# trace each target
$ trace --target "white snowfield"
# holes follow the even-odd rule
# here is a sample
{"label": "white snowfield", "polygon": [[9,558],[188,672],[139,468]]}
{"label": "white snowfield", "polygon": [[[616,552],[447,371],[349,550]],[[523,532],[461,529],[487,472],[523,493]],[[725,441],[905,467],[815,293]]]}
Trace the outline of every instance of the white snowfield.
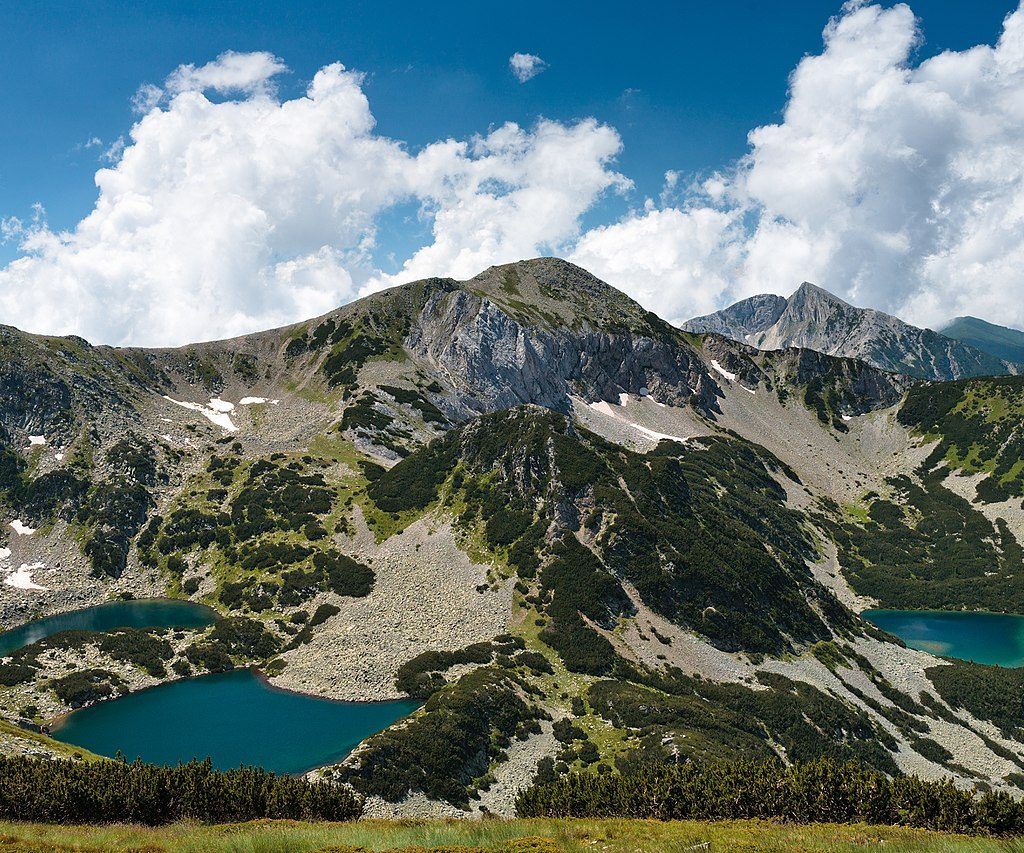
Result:
{"label": "white snowfield", "polygon": [[28,435],[29,442],[29,446],[41,446],[46,444],[46,440],[45,436],[41,435]]}
{"label": "white snowfield", "polygon": [[[238,428],[231,419],[231,413],[236,409],[236,404],[218,397],[211,397],[208,405],[176,400],[164,394],[164,399],[183,407],[199,413],[216,425],[229,432],[237,432]],[[245,396],[240,399],[238,405],[245,406],[264,404],[278,405],[281,400],[255,396]]]}
{"label": "white snowfield", "polygon": [[9,559],[12,553],[9,548],[0,548],[0,562],[5,561]]}
{"label": "white snowfield", "polygon": [[234,404],[228,403],[217,398],[211,398],[210,406],[184,401],[178,401],[164,394],[164,399],[184,408],[197,412],[216,425],[228,432],[235,432],[239,429],[232,421],[229,413],[234,409]]}
{"label": "white snowfield", "polygon": [[[604,401],[588,403],[589,407],[601,413],[627,424],[642,435],[655,441],[665,439],[681,442],[686,442],[685,438],[678,436],[655,431],[641,425],[615,410],[612,405]],[[620,401],[625,396],[628,400],[628,395],[620,395]],[[618,408],[626,404],[622,402]]]}
{"label": "white snowfield", "polygon": [[23,535],[30,536],[36,532],[36,529],[29,527],[23,523],[20,519],[13,520],[9,526],[19,535]]}
{"label": "white snowfield", "polygon": [[43,563],[26,564],[22,563],[18,570],[8,575],[4,580],[4,584],[18,589],[38,591],[46,591],[50,588],[35,583],[32,579],[32,573],[45,567]]}
{"label": "white snowfield", "polygon": [[724,369],[716,359],[711,359],[710,363],[713,369],[725,378],[731,382],[735,381],[737,377],[735,373],[732,373]]}
{"label": "white snowfield", "polygon": [[228,413],[234,410],[235,406],[234,404],[217,397],[211,397],[209,407],[215,411],[223,413]]}
{"label": "white snowfield", "polygon": [[[716,359],[711,359],[710,363],[713,369],[729,381],[734,383],[737,379],[737,375],[724,369]],[[756,395],[756,391],[741,384],[739,387],[752,395]]]}

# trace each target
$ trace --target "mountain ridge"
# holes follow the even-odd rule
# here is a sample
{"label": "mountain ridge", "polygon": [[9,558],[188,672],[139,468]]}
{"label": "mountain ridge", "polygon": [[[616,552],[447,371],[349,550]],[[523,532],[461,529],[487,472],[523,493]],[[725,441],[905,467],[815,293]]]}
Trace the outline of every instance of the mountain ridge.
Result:
{"label": "mountain ridge", "polygon": [[953,338],[1012,362],[1024,363],[1024,331],[991,323],[974,317],[965,316],[955,318],[939,331],[943,335]]}
{"label": "mountain ridge", "polygon": [[859,358],[881,369],[910,374],[920,378],[943,381],[975,376],[1004,375],[1019,373],[1022,366],[997,357],[985,351],[928,329],[919,329],[879,310],[856,308],[820,286],[805,282],[788,298],[769,295],[751,297],[712,314],[694,318],[682,324],[681,329],[696,332],[715,332],[763,349],[778,349],[790,346],[800,346],[834,355]]}
{"label": "mountain ridge", "polygon": [[[994,610],[1024,604],[1019,542],[1024,540],[1014,421],[1004,416],[1024,405],[1017,377],[935,384],[803,347],[764,351],[717,334],[678,330],[584,270],[554,258],[491,267],[466,282],[435,278],[402,285],[284,328],[173,349],[118,349],[0,329],[0,547],[2,626],[115,598],[168,595],[208,604],[222,617],[212,628],[129,636],[113,647],[103,634],[50,638],[0,662],[0,717],[39,726],[76,707],[177,678],[255,663],[278,686],[339,699],[420,698],[423,708],[315,775],[357,788],[375,815],[509,813],[521,784],[578,769],[626,769],[648,760],[835,756],[860,759],[881,770],[976,779],[1009,791],[1024,760],[1024,731],[992,729],[989,709],[954,689],[969,673],[998,693],[1013,688],[985,674],[902,647],[857,615],[870,604],[965,601]],[[63,684],[67,667],[90,672],[88,683]],[[990,483],[961,498],[966,477]],[[942,544],[953,540],[960,563],[952,567]],[[29,749],[0,731],[0,747]],[[919,525],[936,525],[933,545]]]}

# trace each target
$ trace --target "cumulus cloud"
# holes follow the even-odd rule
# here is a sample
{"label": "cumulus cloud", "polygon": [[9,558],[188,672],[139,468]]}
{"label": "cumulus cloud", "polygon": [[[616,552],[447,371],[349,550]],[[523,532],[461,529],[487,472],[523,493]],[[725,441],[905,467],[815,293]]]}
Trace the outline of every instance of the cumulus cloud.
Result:
{"label": "cumulus cloud", "polygon": [[533,78],[542,72],[547,69],[547,63],[537,55],[515,52],[509,59],[509,65],[512,72],[520,83],[524,83]]}
{"label": "cumulus cloud", "polygon": [[[3,235],[18,240],[24,255],[0,270],[0,311],[5,321],[33,331],[76,334],[108,343],[175,344],[242,333],[315,316],[389,281],[372,262],[378,215],[397,204],[415,203],[432,223],[434,242],[408,259],[401,280],[422,275],[471,275],[490,263],[555,251],[578,235],[579,219],[603,190],[627,185],[610,165],[621,145],[617,132],[590,119],[571,124],[542,121],[529,130],[510,123],[468,140],[441,140],[411,155],[401,142],[377,134],[361,75],[335,63],[318,71],[302,97],[282,101],[273,93],[273,78],[284,66],[271,55],[225,54],[203,67],[184,66],[172,73],[109,167],[96,172],[98,197],[93,211],[70,232],[54,232],[40,212],[31,222],[6,223]],[[207,89],[238,97],[211,101]]]}
{"label": "cumulus cloud", "polygon": [[[698,178],[669,171],[661,192],[620,220],[581,231],[582,216],[607,192],[628,192],[631,182],[614,168],[622,143],[617,131],[591,118],[569,123],[541,120],[529,128],[507,123],[473,138],[439,140],[412,153],[400,141],[378,134],[360,74],[335,63],[318,71],[302,96],[282,101],[274,85],[285,64],[272,54],[224,54],[208,64],[181,66],[160,84],[142,87],[134,101],[141,114],[126,138],[106,151],[111,166],[96,172],[98,195],[93,211],[67,233],[52,230],[40,208],[27,221],[0,215],[0,240],[19,244],[23,255],[0,270],[0,311],[5,321],[36,332],[77,334],[108,343],[173,344],[242,333],[307,318],[375,289],[425,276],[469,277],[489,265],[551,252],[582,264],[670,320],[681,320],[757,292],[789,293],[806,278],[847,298],[934,327],[953,315],[972,314],[1024,326],[1024,10],[1008,15],[998,43],[911,61],[921,33],[909,7],[848,3],[825,30],[823,50],[796,64],[782,120],[749,133],[749,153],[730,168]],[[388,276],[376,263],[378,222],[397,204],[416,208],[431,236]]]}
{"label": "cumulus cloud", "polygon": [[[1018,325],[1024,324],[1024,94],[1024,13],[1019,9],[1007,17],[998,44],[939,54],[914,66],[910,58],[921,36],[911,8],[850,3],[825,29],[822,54],[804,58],[795,69],[782,122],[751,131],[749,153],[731,172],[710,177],[679,206],[654,205],[584,236],[572,257],[643,299],[654,300],[666,316],[681,318],[756,292],[790,293],[802,279],[812,280],[857,303],[895,312],[919,324],[936,326],[956,314],[975,314]],[[670,293],[651,292],[655,275],[661,275]]]}

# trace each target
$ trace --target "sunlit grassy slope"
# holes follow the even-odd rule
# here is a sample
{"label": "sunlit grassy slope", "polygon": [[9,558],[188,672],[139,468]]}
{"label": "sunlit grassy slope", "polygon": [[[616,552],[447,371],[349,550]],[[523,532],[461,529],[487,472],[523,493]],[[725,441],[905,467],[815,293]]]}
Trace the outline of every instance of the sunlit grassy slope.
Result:
{"label": "sunlit grassy slope", "polygon": [[710,824],[691,822],[517,820],[474,822],[388,822],[364,821],[348,824],[316,824],[279,821],[263,821],[237,825],[209,826],[179,824],[155,829],[129,826],[67,827],[31,824],[0,824],[0,847],[5,851],[189,851],[247,853],[301,853],[305,851],[426,851],[526,853],[552,853],[564,851],[607,851],[611,853],[666,853],[685,850],[730,851],[849,851],[881,848],[892,853],[908,851],[997,851],[1024,850],[1024,842],[971,838],[915,830],[847,825],[780,825],[753,821]]}

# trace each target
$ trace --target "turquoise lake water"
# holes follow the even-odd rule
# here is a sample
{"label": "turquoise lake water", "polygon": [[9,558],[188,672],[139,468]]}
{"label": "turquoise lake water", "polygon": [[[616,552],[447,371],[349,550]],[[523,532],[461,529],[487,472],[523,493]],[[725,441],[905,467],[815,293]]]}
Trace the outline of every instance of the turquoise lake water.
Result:
{"label": "turquoise lake water", "polygon": [[901,638],[908,646],[938,655],[1009,667],[1024,667],[1024,616],[997,613],[879,610],[867,610],[861,615],[882,629]]}
{"label": "turquoise lake water", "polygon": [[119,751],[130,761],[139,756],[144,762],[168,765],[209,756],[216,768],[226,769],[254,764],[279,773],[297,773],[342,759],[362,740],[415,710],[420,703],[410,700],[369,703],[340,702],[278,690],[267,685],[253,671],[245,669],[176,681],[72,712],[51,734],[54,738],[111,757]]}
{"label": "turquoise lake water", "polygon": [[210,608],[193,602],[171,599],[145,599],[126,601],[114,601],[83,609],[55,615],[32,621],[6,632],[0,634],[0,656],[6,656],[17,649],[48,636],[67,630],[82,630],[105,631],[125,627],[138,628],[159,627],[164,628],[177,627],[188,628],[205,626],[214,623],[219,615]]}

